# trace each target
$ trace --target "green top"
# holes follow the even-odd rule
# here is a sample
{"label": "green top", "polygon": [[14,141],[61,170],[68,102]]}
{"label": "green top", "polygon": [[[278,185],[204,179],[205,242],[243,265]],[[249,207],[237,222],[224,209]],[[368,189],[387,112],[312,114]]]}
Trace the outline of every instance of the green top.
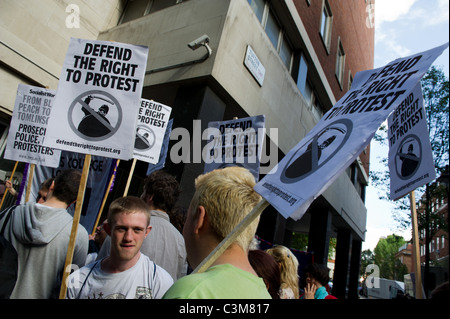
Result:
{"label": "green top", "polygon": [[263,279],[229,264],[223,264],[211,267],[202,273],[198,273],[185,276],[176,281],[169,289],[163,297],[163,299],[272,299],[267,290]]}

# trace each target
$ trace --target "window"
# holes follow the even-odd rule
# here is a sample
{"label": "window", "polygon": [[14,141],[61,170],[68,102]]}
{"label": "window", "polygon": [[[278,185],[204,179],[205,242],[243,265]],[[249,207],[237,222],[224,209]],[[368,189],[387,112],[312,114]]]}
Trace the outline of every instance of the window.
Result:
{"label": "window", "polygon": [[283,40],[280,46],[279,53],[282,60],[289,72],[291,71],[292,57],[293,56],[292,51],[291,45],[289,43],[286,37],[284,35]]}
{"label": "window", "polygon": [[313,94],[312,97],[312,102],[311,106],[312,106],[311,110],[314,116],[319,122],[322,117],[323,117],[323,113],[321,105],[317,98],[315,94]]}
{"label": "window", "polygon": [[314,117],[318,122],[323,116],[323,107],[318,98],[319,95],[317,93],[314,89],[311,83],[308,79],[308,64],[305,57],[303,53],[300,52],[295,59],[295,68],[298,70],[296,75],[297,81],[296,79],[297,86],[299,90],[303,96],[308,106]]}
{"label": "window", "polygon": [[247,0],[264,29],[268,37],[272,44],[279,54],[279,55],[289,72],[291,72],[292,66],[293,54],[293,50],[291,45],[277,17],[266,0]]}
{"label": "window", "polygon": [[264,14],[265,4],[265,0],[248,0],[249,3],[252,9],[260,22],[262,23],[262,21]]}
{"label": "window", "polygon": [[341,42],[339,38],[338,40],[338,46],[336,60],[336,76],[342,91],[343,88],[343,83],[345,64],[345,53]]}
{"label": "window", "polygon": [[327,0],[324,0],[321,19],[320,26],[320,33],[321,37],[326,49],[328,53],[330,51],[329,50],[331,39],[332,19],[332,15],[331,10],[329,4]]}
{"label": "window", "polygon": [[307,80],[306,82],[305,89],[305,93],[303,95],[305,98],[308,105],[311,103],[312,99],[313,91],[311,86],[309,82]]}
{"label": "window", "polygon": [[149,14],[169,7],[183,2],[183,0],[148,0],[144,1],[131,1],[127,2],[123,15],[121,18],[120,24],[122,24],[139,18]]}
{"label": "window", "polygon": [[278,48],[278,45],[280,33],[281,29],[272,12],[269,12],[266,25],[265,28],[266,33],[275,48]]}
{"label": "window", "polygon": [[123,13],[120,23],[121,24],[140,18],[144,16],[148,6],[148,2],[146,1],[136,1],[132,2],[128,2]]}
{"label": "window", "polygon": [[353,73],[349,72],[348,88],[348,90],[350,90],[352,86],[353,78],[352,74]]}
{"label": "window", "polygon": [[308,65],[304,56],[301,52],[298,57],[298,67],[297,82],[296,80],[297,86],[304,97],[306,95],[307,75],[308,69]]}
{"label": "window", "polygon": [[150,1],[146,11],[146,14],[149,14],[166,8],[180,3],[183,2],[180,0],[152,0]]}
{"label": "window", "polygon": [[363,202],[364,203],[365,203],[366,193],[366,186],[365,184],[361,184],[360,182],[361,187],[361,191],[360,195]]}

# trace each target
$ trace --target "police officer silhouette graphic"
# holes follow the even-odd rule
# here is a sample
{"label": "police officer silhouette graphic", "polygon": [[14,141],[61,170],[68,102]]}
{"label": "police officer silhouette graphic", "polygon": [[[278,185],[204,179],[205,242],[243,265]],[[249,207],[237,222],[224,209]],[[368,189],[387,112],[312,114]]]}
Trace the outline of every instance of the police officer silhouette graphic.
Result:
{"label": "police officer silhouette graphic", "polygon": [[72,103],[69,109],[68,115],[69,119],[69,125],[76,134],[85,139],[90,140],[103,140],[113,135],[118,129],[121,123],[122,117],[122,113],[121,108],[117,100],[111,95],[105,92],[94,90],[79,95]]}
{"label": "police officer silhouette graphic", "polygon": [[312,174],[334,157],[347,141],[352,131],[353,123],[347,119],[342,119],[334,122],[327,126],[301,146],[291,157],[280,176],[281,181],[285,183],[294,183]]}
{"label": "police officer silhouette graphic", "polygon": [[287,168],[285,173],[286,177],[292,178],[303,175],[310,172],[316,165],[314,164],[319,161],[321,157],[322,151],[332,143],[336,138],[336,136],[332,136],[328,138],[323,142],[319,145],[316,141],[311,142],[308,146],[306,151],[300,156]]}
{"label": "police officer silhouette graphic", "polygon": [[409,135],[401,142],[397,151],[396,158],[397,175],[402,179],[407,179],[414,175],[420,166],[422,149],[420,141],[418,137],[414,135]]}
{"label": "police officer silhouette graphic", "polygon": [[149,127],[139,126],[138,126],[136,130],[136,132],[135,143],[134,148],[140,151],[143,151],[151,149],[154,145],[156,140],[155,135],[155,133]]}
{"label": "police officer silhouette graphic", "polygon": [[92,137],[98,137],[103,136],[111,132],[112,128],[109,121],[106,116],[108,114],[109,108],[106,104],[101,105],[95,115],[93,109],[89,107],[89,104],[94,97],[90,95],[85,98],[84,103],[82,106],[82,111],[84,112],[85,116],[81,121],[78,126],[78,131],[83,134]]}

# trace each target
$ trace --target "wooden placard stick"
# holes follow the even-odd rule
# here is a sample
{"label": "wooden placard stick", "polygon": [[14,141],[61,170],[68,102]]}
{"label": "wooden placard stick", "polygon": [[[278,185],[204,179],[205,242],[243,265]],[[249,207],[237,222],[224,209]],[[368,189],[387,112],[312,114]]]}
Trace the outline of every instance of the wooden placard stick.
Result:
{"label": "wooden placard stick", "polygon": [[135,158],[134,157],[132,164],[128,178],[124,193],[123,195],[124,197],[127,196],[129,188],[131,182],[135,167],[137,159]]}
{"label": "wooden placard stick", "polygon": [[59,299],[65,299],[66,295],[68,279],[71,269],[77,234],[81,213],[85,191],[86,186],[88,177],[91,160],[91,154],[86,154],[81,178],[78,193],[75,210],[73,218],[72,229],[69,242],[64,269],[60,292]]}
{"label": "wooden placard stick", "polygon": [[222,241],[196,268],[192,273],[200,273],[206,271],[211,265],[236,239],[243,231],[247,227],[263,212],[265,208],[269,206],[269,202],[264,199],[262,199],[246,217],[234,228],[232,232],[225,237]]}
{"label": "wooden placard stick", "polygon": [[415,196],[414,190],[410,192],[411,217],[412,218],[413,246],[413,255],[415,274],[415,281],[416,299],[423,299],[422,288],[421,266],[420,265],[420,246],[418,232],[418,222],[416,209]]}
{"label": "wooden placard stick", "polygon": [[[15,173],[16,169],[18,165],[18,161],[17,160],[13,169],[10,177],[9,180],[12,182],[13,177]],[[2,207],[7,194],[8,190],[6,187],[0,204],[0,210],[1,208]]]}
{"label": "wooden placard stick", "polygon": [[101,213],[104,207],[111,188],[111,186],[115,176],[115,172],[120,162],[120,158],[119,160],[118,158],[115,167],[115,168],[112,174],[107,188],[105,194],[100,208],[98,213],[96,221],[93,228],[92,235],[93,236],[94,235],[100,219],[101,215]]}
{"label": "wooden placard stick", "polygon": [[35,164],[30,164],[29,176],[28,177],[27,183],[27,187],[25,199],[25,202],[28,202],[29,200],[30,195],[32,186],[32,183],[34,175],[35,168]]}

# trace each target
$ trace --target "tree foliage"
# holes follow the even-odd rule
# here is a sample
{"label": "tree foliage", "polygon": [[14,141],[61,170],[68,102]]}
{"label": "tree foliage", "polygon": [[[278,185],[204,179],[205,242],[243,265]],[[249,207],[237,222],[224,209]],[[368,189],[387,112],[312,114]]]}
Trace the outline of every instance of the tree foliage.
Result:
{"label": "tree foliage", "polygon": [[373,253],[370,249],[368,249],[361,252],[361,259],[360,276],[366,279],[368,274],[366,271],[368,266],[375,263],[375,257]]}
{"label": "tree foliage", "polygon": [[[293,232],[292,235],[291,247],[295,249],[297,249],[301,251],[307,251],[308,243],[309,238],[307,234],[297,233]],[[333,258],[334,255],[336,250],[337,239],[335,238],[330,238],[329,245],[328,257],[329,259]]]}
{"label": "tree foliage", "polygon": [[430,140],[433,152],[433,156],[438,175],[439,173],[449,162],[449,80],[445,75],[442,70],[433,66],[425,75],[421,81],[425,106],[426,107],[427,119],[429,130]]}
{"label": "tree foliage", "polygon": [[395,258],[395,256],[398,252],[399,248],[405,244],[406,242],[404,238],[397,235],[394,234],[387,236],[387,238],[382,238],[378,241],[377,245],[374,250],[374,258],[375,264],[379,266],[380,272],[380,277],[388,279],[403,281],[403,275],[409,273],[405,265],[401,263],[399,259]]}

